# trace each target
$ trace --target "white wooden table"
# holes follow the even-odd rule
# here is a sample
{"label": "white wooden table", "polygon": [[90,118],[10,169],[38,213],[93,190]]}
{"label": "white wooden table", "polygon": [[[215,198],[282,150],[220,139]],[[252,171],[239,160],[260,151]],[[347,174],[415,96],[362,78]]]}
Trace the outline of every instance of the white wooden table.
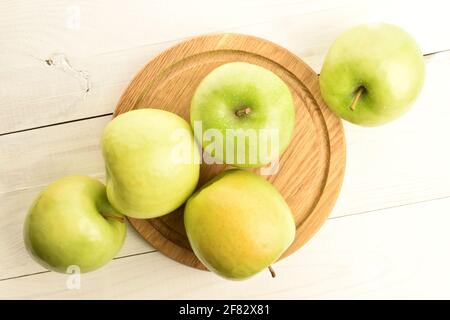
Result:
{"label": "white wooden table", "polygon": [[[450,21],[445,1],[414,1],[254,0],[199,1],[97,0],[0,0],[0,298],[274,298],[450,298],[450,53]],[[34,262],[25,251],[22,239],[22,225],[29,203],[46,184],[64,175],[81,174],[104,178],[104,169],[99,147],[100,132],[109,120],[118,98],[133,76],[146,62],[162,50],[187,37],[204,33],[228,31],[257,35],[280,44],[298,55],[319,72],[326,50],[339,33],[355,24],[375,21],[393,22],[407,29],[418,41],[425,55],[427,70],[426,83],[421,95],[411,111],[400,120],[379,128],[362,128],[344,123],[348,149],[346,176],[340,196],[329,220],[315,237],[297,253],[277,264],[277,278],[272,280],[267,272],[244,282],[229,282],[209,273],[192,269],[176,263],[155,251],[130,228],[124,247],[114,260],[102,269],[82,276],[80,290],[66,289],[67,276],[47,271]]]}

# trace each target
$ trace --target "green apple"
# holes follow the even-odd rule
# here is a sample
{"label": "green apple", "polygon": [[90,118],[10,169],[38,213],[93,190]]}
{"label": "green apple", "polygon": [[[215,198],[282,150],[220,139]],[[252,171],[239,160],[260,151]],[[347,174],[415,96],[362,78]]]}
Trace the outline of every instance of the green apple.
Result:
{"label": "green apple", "polygon": [[[190,120],[197,138],[208,153],[216,159],[218,163],[224,163],[240,167],[259,167],[269,163],[286,149],[290,141],[295,123],[295,110],[291,92],[285,82],[272,72],[262,67],[253,64],[242,62],[234,62],[221,65],[208,74],[201,82],[193,95],[190,112]],[[197,130],[198,124],[202,125],[201,130]]]}
{"label": "green apple", "polygon": [[219,175],[193,194],[186,204],[184,214],[184,221],[187,235],[193,250],[201,262],[210,270],[226,278],[233,279],[244,279],[252,276],[274,263],[290,245],[294,241],[296,228],[291,210],[275,187],[262,177],[250,172],[240,169],[232,169]]}
{"label": "green apple", "polygon": [[183,204],[195,189],[199,178],[199,151],[189,124],[182,118],[172,113],[157,109],[140,109],[121,114],[111,121],[104,130],[101,143],[107,171],[107,196],[112,205],[120,212],[130,217],[137,218],[152,218],[168,214]]}
{"label": "green apple", "polygon": [[320,86],[322,97],[331,110],[344,119],[353,123],[365,126],[374,126],[383,124],[393,120],[406,112],[418,95],[423,85],[425,72],[423,57],[419,47],[413,38],[406,32],[397,26],[383,23],[357,26],[341,34],[329,50],[322,68],[320,76]]}
{"label": "green apple", "polygon": [[33,203],[26,218],[24,226],[24,238],[26,247],[34,259],[46,268],[63,273],[71,266],[79,267],[81,272],[86,272],[94,270],[104,265],[112,259],[122,246],[126,233],[126,227],[123,216],[113,209],[107,199],[104,184],[92,178],[81,176],[69,176],[53,182],[42,191]]}

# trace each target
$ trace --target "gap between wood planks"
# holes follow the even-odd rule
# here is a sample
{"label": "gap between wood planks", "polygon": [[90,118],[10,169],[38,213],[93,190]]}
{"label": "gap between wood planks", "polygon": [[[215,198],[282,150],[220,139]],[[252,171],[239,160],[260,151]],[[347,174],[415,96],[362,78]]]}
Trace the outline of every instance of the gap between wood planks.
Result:
{"label": "gap between wood planks", "polygon": [[[0,282],[5,281],[32,276],[49,273],[53,271],[47,270],[43,271],[37,272],[21,275],[5,278],[0,279]],[[148,251],[120,256],[114,258],[111,260],[118,260],[131,257],[143,255],[158,252],[158,251],[154,249]]]}
{"label": "gap between wood planks", "polygon": [[83,121],[98,118],[109,116],[110,116],[114,113],[106,113],[104,114],[103,114],[87,117],[76,119],[61,122],[45,125],[34,127],[18,130],[0,134],[0,136],[10,135],[12,134],[24,132],[29,131],[36,130],[49,127],[67,124],[75,122]]}

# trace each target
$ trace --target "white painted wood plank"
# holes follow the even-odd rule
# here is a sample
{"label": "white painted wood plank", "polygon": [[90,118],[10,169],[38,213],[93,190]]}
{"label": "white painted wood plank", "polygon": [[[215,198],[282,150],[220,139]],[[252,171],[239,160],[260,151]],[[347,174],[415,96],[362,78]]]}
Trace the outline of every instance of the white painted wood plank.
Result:
{"label": "white painted wood plank", "polygon": [[224,280],[211,273],[196,270],[173,262],[159,253],[155,253],[115,260],[103,269],[90,274],[82,275],[80,290],[66,290],[67,276],[55,273],[49,273],[0,282],[0,298],[65,298],[136,299],[142,298],[224,299],[264,298],[269,299],[309,299],[320,298],[331,299],[380,298],[386,299],[401,298],[450,298],[450,278],[447,273],[450,266],[450,254],[448,250],[450,236],[448,232],[450,199],[446,199],[385,210],[378,212],[329,220],[316,237],[301,250],[274,266],[277,272],[277,278],[273,279],[265,272],[247,281],[237,282]]}
{"label": "white painted wood plank", "polygon": [[[37,1],[25,0],[4,0],[0,5],[2,14],[0,39],[3,44],[2,53],[12,51],[37,57],[42,56],[49,52],[67,52],[78,57],[98,54],[146,45],[172,41],[199,34],[232,29],[242,29],[253,26],[263,27],[282,20],[284,25],[275,24],[272,29],[280,29],[295,39],[301,36],[314,37],[316,32],[322,32],[312,28],[296,30],[294,20],[308,19],[310,28],[314,26],[315,20],[322,20],[317,29],[325,28],[331,31],[337,27],[341,30],[347,26],[357,23],[379,21],[395,22],[409,29],[417,38],[424,51],[436,51],[448,46],[449,41],[444,35],[434,34],[426,31],[444,30],[448,25],[445,12],[446,4],[437,0],[431,0],[426,3],[411,0],[406,8],[402,0],[387,1],[325,0],[306,1],[298,0],[234,0],[218,3],[205,0],[193,0],[188,2],[179,0],[169,0],[162,2],[139,0],[132,0],[125,2],[118,0],[99,0],[94,2],[87,0],[41,0]],[[326,24],[321,15],[325,15],[330,23]]]}
{"label": "white painted wood plank", "polygon": [[46,185],[56,179],[69,174],[84,174],[99,177],[104,175],[104,165],[99,145],[102,131],[112,116],[98,118],[61,125],[53,126],[4,136],[0,136],[0,174],[1,178],[0,185],[0,194],[16,190],[27,189]]}
{"label": "white painted wood plank", "polygon": [[[450,53],[428,57],[426,86],[420,99],[408,115],[394,123],[378,128],[361,128],[345,124],[347,143],[347,169],[343,187],[332,216],[340,216],[432,199],[450,196],[450,171],[447,166],[450,161],[450,149],[446,147],[450,136],[450,100],[447,94],[447,77],[450,72]],[[43,186],[60,177],[71,174],[82,174],[102,178],[104,174],[103,163],[99,147],[100,133],[111,117],[104,117],[14,134],[0,137],[0,218],[0,252],[8,252],[0,257],[0,279],[36,272],[42,269],[29,258],[23,247],[21,230],[27,207]],[[147,251],[149,246],[133,234],[127,240],[121,255],[133,254]]]}
{"label": "white painted wood plank", "polygon": [[[450,48],[450,38],[444,36],[450,33],[450,21],[446,18],[445,1],[409,2],[407,11],[403,1],[380,1],[368,2],[352,0],[341,1],[325,0],[314,1],[234,0],[222,2],[219,9],[216,3],[208,1],[187,1],[173,0],[156,3],[143,0],[126,1],[65,1],[45,0],[37,1],[23,0],[19,1],[3,1],[0,5],[0,74],[0,133],[9,132],[112,112],[116,101],[132,77],[150,58],[183,38],[209,32],[238,32],[260,36],[280,44],[297,54],[318,71],[327,49],[338,34],[349,27],[363,22],[386,21],[401,25],[414,35],[425,53],[433,52]],[[64,54],[74,70],[82,70],[90,75],[90,91],[86,94],[84,81],[75,73],[54,65],[49,67],[44,61],[58,53]],[[78,11],[80,19],[79,29],[74,22]]]}

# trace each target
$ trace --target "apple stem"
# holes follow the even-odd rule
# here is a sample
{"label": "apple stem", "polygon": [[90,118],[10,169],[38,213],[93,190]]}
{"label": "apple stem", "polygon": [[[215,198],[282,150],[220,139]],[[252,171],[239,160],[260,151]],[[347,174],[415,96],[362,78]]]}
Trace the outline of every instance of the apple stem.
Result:
{"label": "apple stem", "polygon": [[113,215],[106,213],[102,213],[102,214],[106,219],[110,219],[118,221],[124,223],[125,221],[124,217],[121,217]]}
{"label": "apple stem", "polygon": [[356,92],[356,94],[353,100],[351,106],[350,104],[350,108],[353,112],[356,108],[356,106],[361,96],[365,89],[363,88],[365,87],[360,86]]}
{"label": "apple stem", "polygon": [[250,114],[251,110],[251,108],[250,107],[247,107],[240,109],[235,112],[235,115],[239,117],[240,117]]}
{"label": "apple stem", "polygon": [[276,276],[276,274],[273,268],[271,267],[273,266],[269,266],[268,268],[271,274],[272,278],[275,278]]}

